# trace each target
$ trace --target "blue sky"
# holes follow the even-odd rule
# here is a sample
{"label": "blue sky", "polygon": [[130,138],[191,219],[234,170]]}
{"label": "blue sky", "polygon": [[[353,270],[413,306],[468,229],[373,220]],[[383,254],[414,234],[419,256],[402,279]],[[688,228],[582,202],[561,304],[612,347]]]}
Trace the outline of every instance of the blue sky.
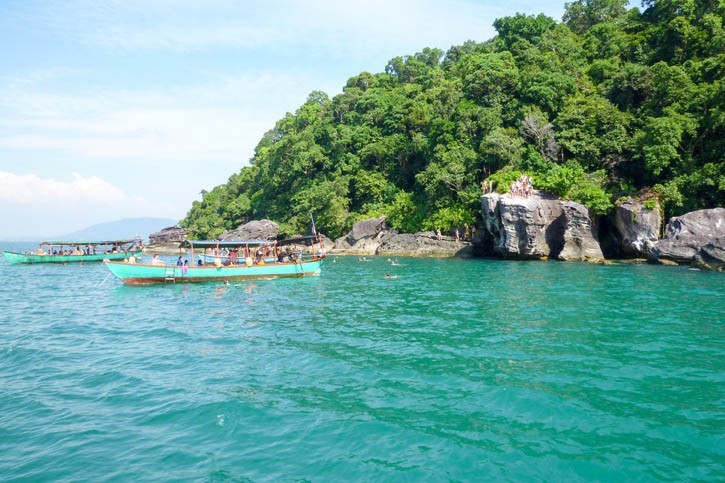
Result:
{"label": "blue sky", "polygon": [[494,19],[519,13],[546,14],[560,21],[565,1],[418,0],[349,2],[320,0],[302,1],[67,0],[63,1],[3,0],[0,4],[0,224],[0,239],[65,234],[96,223],[141,216],[183,218],[202,189],[212,189],[248,163],[259,140],[286,112],[295,112],[312,90],[322,90],[332,97],[340,92],[347,79],[364,71],[381,72],[392,57],[413,54],[428,46],[445,50],[468,40],[484,41],[494,36]]}

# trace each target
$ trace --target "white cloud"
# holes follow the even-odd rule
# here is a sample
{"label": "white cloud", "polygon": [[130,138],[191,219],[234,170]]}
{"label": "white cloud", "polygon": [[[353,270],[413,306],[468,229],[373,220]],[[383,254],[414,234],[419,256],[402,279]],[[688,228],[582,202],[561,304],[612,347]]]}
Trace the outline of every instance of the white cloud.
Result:
{"label": "white cloud", "polygon": [[9,203],[33,205],[45,205],[55,203],[125,203],[132,199],[124,193],[124,192],[110,183],[96,176],[84,177],[77,173],[73,173],[71,180],[65,181],[40,177],[32,173],[20,175],[8,172],[0,171],[0,201]]}
{"label": "white cloud", "polygon": [[263,133],[273,127],[276,120],[282,117],[289,106],[299,106],[315,84],[315,80],[297,78],[287,75],[266,75],[236,77],[226,76],[206,83],[173,88],[162,91],[152,90],[136,91],[109,89],[92,92],[85,95],[49,93],[39,87],[20,82],[9,83],[6,89],[0,89],[0,149],[23,150],[62,151],[75,162],[85,159],[103,162],[120,161],[128,165],[145,165],[158,162],[206,163],[210,161],[237,167],[247,163]]}

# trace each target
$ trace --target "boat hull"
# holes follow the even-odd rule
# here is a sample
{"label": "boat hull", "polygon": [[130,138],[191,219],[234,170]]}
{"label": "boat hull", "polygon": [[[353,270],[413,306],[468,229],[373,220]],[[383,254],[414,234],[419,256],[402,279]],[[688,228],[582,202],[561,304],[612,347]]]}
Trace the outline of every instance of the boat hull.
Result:
{"label": "boat hull", "polygon": [[27,254],[4,251],[3,254],[10,263],[28,264],[43,263],[68,263],[91,262],[101,262],[105,260],[123,260],[132,254],[137,257],[141,256],[143,250],[137,250],[128,252],[112,253],[95,254],[87,255],[49,255]]}
{"label": "boat hull", "polygon": [[214,267],[216,266],[195,266],[187,267],[186,270],[179,266],[132,264],[121,262],[109,262],[105,264],[113,274],[123,282],[130,285],[139,285],[165,283],[193,283],[211,281],[237,281],[286,277],[320,276],[322,261],[321,257],[301,262],[302,263],[279,263],[247,266],[243,265]]}

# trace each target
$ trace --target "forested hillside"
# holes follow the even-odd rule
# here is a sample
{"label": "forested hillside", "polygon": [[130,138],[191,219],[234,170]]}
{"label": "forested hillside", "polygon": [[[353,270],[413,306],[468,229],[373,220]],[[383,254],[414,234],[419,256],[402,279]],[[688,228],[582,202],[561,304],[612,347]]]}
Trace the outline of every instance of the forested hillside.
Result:
{"label": "forested hillside", "polygon": [[196,237],[211,238],[250,219],[268,218],[280,222],[282,233],[308,232],[313,211],[318,230],[334,238],[342,234],[357,220],[384,214],[392,227],[406,232],[473,223],[480,218],[481,181],[488,180],[501,192],[522,173],[532,176],[534,186],[586,204],[593,213],[606,213],[619,198],[644,189],[661,200],[667,217],[700,208],[725,206],[725,81],[724,3],[717,0],[645,0],[641,8],[626,10],[627,0],[579,0],[567,5],[562,23],[545,16],[516,15],[495,20],[496,38],[483,42],[470,41],[443,52],[435,47],[392,59],[381,74],[362,73],[349,79],[342,93],[331,99],[323,92],[312,92],[305,104],[283,118],[260,141],[249,165],[195,202],[182,224]]}

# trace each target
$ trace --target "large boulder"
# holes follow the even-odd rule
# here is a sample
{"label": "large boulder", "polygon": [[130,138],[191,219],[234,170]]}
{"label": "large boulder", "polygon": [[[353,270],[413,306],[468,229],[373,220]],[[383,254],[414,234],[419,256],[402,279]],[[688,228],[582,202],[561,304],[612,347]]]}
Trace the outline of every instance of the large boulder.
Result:
{"label": "large boulder", "polygon": [[380,216],[382,217],[362,220],[354,224],[349,234],[345,237],[348,244],[352,246],[356,244],[360,240],[367,238],[374,238],[384,230],[386,218],[385,216]]}
{"label": "large boulder", "polygon": [[558,198],[545,192],[534,191],[533,195],[527,198],[493,193],[481,196],[483,224],[483,233],[479,235],[483,253],[513,259],[535,259],[558,258],[565,260],[601,260],[603,257],[595,236],[594,225],[585,206],[570,201],[564,202]]}
{"label": "large boulder", "polygon": [[504,258],[525,259],[542,259],[558,255],[563,246],[563,233],[565,225],[561,200],[544,193],[536,192],[529,198],[491,193],[482,196],[482,215],[484,219],[484,228],[490,237],[490,243],[493,253]]}
{"label": "large boulder", "polygon": [[174,226],[165,228],[158,232],[152,233],[149,236],[149,243],[152,245],[169,244],[173,243],[178,244],[186,239],[186,229]]}
{"label": "large boulder", "polygon": [[650,252],[649,261],[656,263],[666,260],[673,261],[682,264],[694,264],[702,268],[722,271],[725,267],[725,208],[716,208],[694,211],[678,217],[673,217],[666,226],[665,237],[657,242]]}
{"label": "large boulder", "polygon": [[578,203],[571,201],[565,201],[563,204],[563,212],[566,225],[563,234],[563,247],[557,258],[563,260],[576,260],[599,261],[604,259],[600,246],[595,236],[596,230],[588,211],[586,207]]}
{"label": "large boulder", "polygon": [[277,238],[279,231],[279,227],[275,222],[265,219],[260,220],[253,220],[233,230],[224,232],[220,237],[221,240],[273,240]]}
{"label": "large boulder", "polygon": [[646,200],[630,198],[616,206],[612,216],[618,242],[619,253],[624,257],[647,258],[651,250],[657,241],[662,222],[659,206],[655,199]]}

